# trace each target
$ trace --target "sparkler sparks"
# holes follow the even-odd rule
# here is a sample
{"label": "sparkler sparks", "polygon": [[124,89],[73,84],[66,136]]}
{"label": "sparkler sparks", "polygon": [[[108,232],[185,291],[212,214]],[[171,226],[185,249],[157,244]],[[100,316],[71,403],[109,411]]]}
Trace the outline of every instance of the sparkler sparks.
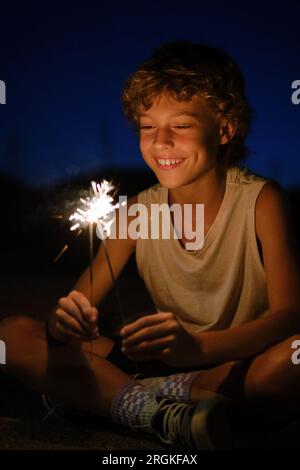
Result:
{"label": "sparkler sparks", "polygon": [[[69,245],[67,244],[65,244],[63,248],[60,251],[55,258],[54,257],[53,263],[57,263],[57,262],[62,256],[69,248]],[[76,233],[76,238],[81,235],[82,231],[82,229],[78,230],[77,235]],[[58,218],[63,218],[63,216],[62,216]]]}
{"label": "sparkler sparks", "polygon": [[101,183],[91,182],[93,193],[93,197],[80,198],[82,205],[69,218],[70,222],[73,220],[77,222],[71,226],[71,230],[75,230],[80,227],[85,227],[90,224],[97,224],[100,233],[105,239],[106,233],[109,237],[111,224],[113,223],[115,213],[115,209],[119,207],[119,204],[113,204],[113,198],[109,193],[115,189],[111,183],[105,180]]}

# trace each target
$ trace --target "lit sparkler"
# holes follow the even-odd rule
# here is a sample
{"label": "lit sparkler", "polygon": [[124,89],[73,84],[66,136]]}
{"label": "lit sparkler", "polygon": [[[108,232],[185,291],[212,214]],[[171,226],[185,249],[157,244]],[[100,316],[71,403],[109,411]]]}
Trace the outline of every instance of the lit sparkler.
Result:
{"label": "lit sparkler", "polygon": [[[75,222],[71,227],[71,231],[81,228],[89,227],[89,243],[90,261],[89,265],[90,279],[90,302],[93,306],[93,230],[94,224],[96,224],[98,236],[102,239],[103,246],[115,290],[115,292],[119,307],[123,322],[125,324],[125,319],[117,287],[115,278],[105,240],[111,233],[111,226],[115,217],[115,211],[119,206],[119,204],[113,204],[113,198],[110,193],[115,189],[111,183],[105,180],[100,183],[92,182],[91,183],[93,193],[91,197],[83,198],[79,198],[82,204],[68,219]],[[91,358],[92,356],[92,341],[91,343]]]}

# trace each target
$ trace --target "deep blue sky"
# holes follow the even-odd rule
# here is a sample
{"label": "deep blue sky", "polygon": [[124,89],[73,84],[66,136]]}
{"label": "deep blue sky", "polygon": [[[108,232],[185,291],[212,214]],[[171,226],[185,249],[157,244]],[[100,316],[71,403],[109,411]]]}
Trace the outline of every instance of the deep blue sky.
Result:
{"label": "deep blue sky", "polygon": [[178,39],[202,41],[224,48],[237,60],[245,74],[249,100],[256,114],[248,144],[254,153],[246,164],[255,171],[273,177],[287,187],[300,186],[300,105],[296,106],[291,103],[291,82],[300,78],[300,26],[300,1],[239,3],[235,2],[179,1],[130,1],[111,1],[103,6],[98,2],[82,2],[81,6],[71,2],[15,3],[1,8],[0,29],[0,79],[7,83],[7,105],[0,105],[0,172],[11,174],[28,185],[44,186],[86,171],[92,174],[97,169],[110,166],[146,168],[139,153],[136,138],[124,120],[120,104],[121,87],[130,72],[162,42]]}

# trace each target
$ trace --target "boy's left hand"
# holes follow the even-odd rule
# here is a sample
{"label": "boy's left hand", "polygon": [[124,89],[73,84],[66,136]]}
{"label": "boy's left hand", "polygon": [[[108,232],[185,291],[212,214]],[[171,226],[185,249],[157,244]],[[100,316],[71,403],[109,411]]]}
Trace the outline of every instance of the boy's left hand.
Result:
{"label": "boy's left hand", "polygon": [[173,312],[161,312],[142,317],[134,322],[127,325],[122,328],[120,333],[122,338],[122,352],[131,359],[140,361],[159,360],[173,367],[186,367],[193,366],[201,363],[201,355],[200,346],[195,337],[190,333],[186,331]]}

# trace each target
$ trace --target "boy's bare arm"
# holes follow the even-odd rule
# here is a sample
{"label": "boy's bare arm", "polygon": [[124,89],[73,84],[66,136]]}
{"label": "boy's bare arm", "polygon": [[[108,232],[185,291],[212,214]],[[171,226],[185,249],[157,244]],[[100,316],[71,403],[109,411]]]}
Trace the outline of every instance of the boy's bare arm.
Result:
{"label": "boy's bare arm", "polygon": [[256,232],[262,246],[264,265],[266,274],[269,303],[271,314],[265,317],[234,328],[212,332],[204,332],[197,335],[199,343],[207,362],[216,363],[223,361],[238,360],[258,354],[275,344],[291,336],[300,332],[300,284],[299,263],[289,206],[286,200],[286,196],[282,190],[276,183],[271,182],[265,184],[258,197],[256,207]]}
{"label": "boy's bare arm", "polygon": [[[93,307],[90,302],[90,276],[89,267],[84,271],[74,286],[72,291],[65,297],[59,299],[58,304],[54,310],[50,313],[48,325],[49,325],[49,332],[58,340],[66,342],[76,340],[87,341],[98,336],[97,322],[99,313],[96,307],[104,298],[112,286],[112,278],[105,254],[103,242],[101,244],[93,262]],[[118,211],[116,211],[116,238],[107,238],[105,242],[109,255],[114,275],[116,279],[135,250],[136,240],[132,239],[128,236],[125,240],[118,237],[119,231],[119,226]],[[137,202],[137,195],[128,200],[128,207]],[[128,226],[132,218],[128,216],[127,219]]]}

